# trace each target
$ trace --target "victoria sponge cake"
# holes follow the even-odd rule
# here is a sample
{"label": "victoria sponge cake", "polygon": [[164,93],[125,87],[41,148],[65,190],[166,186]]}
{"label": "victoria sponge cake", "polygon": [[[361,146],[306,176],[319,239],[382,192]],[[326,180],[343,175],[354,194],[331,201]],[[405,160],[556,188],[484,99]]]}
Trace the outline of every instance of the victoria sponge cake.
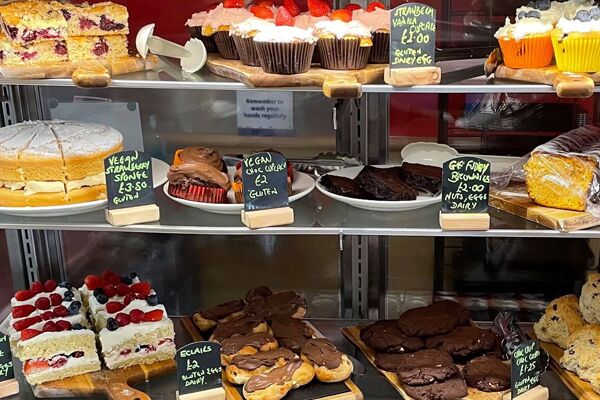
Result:
{"label": "victoria sponge cake", "polygon": [[108,156],[123,149],[123,137],[118,131],[105,125],[72,121],[28,121],[0,129],[0,206],[18,207],[60,205],[98,200],[106,198],[106,191],[103,160]]}

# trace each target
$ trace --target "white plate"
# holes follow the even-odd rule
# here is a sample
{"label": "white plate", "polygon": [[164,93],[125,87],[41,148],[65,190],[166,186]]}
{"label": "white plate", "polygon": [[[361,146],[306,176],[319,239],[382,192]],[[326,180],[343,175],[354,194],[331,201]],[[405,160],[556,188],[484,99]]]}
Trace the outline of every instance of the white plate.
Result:
{"label": "white plate", "polygon": [[[367,210],[376,211],[385,211],[389,212],[400,211],[406,211],[419,209],[427,206],[441,202],[441,195],[434,197],[423,195],[419,195],[416,200],[400,201],[386,201],[358,199],[339,195],[329,192],[325,187],[321,185],[322,176],[317,181],[316,186],[318,190],[330,198],[355,207]],[[325,175],[339,176],[354,179],[358,174],[362,170],[363,166],[357,166],[343,169],[331,172]],[[384,168],[392,167],[395,165],[376,165],[373,167]]]}
{"label": "white plate", "polygon": [[447,145],[429,142],[416,142],[407,145],[401,150],[401,155],[403,162],[423,164],[439,167],[441,168],[444,162],[457,157],[459,154],[457,150]]}
{"label": "white plate", "polygon": [[[218,214],[240,214],[245,205],[240,203],[235,203],[235,197],[233,189],[230,189],[227,195],[229,203],[213,203],[197,202],[183,199],[172,196],[168,193],[168,182],[163,187],[164,194],[174,201],[187,206]],[[304,197],[310,193],[315,187],[315,181],[310,175],[296,171],[294,171],[294,181],[292,185],[293,195],[289,197],[289,202],[291,203]],[[235,171],[235,167],[228,167],[228,175],[232,181]]]}
{"label": "white plate", "polygon": [[[50,217],[65,216],[81,214],[101,209],[105,207],[107,203],[107,199],[88,202],[65,205],[34,207],[0,207],[0,213],[18,216],[33,217]],[[153,182],[154,189],[158,187],[167,181],[167,173],[169,169],[169,165],[163,161],[158,159],[152,158]]]}

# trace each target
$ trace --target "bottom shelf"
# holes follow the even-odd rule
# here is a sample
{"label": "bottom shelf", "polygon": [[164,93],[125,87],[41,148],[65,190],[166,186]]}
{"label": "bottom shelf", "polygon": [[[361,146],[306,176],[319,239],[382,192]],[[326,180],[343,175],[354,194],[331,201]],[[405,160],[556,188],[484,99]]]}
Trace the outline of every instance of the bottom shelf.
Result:
{"label": "bottom shelf", "polygon": [[[347,326],[370,323],[369,321],[344,319],[308,319],[321,333],[329,339],[341,350],[359,360],[365,367],[366,372],[361,375],[355,375],[353,380],[363,393],[366,400],[397,400],[401,398],[397,391],[389,384],[383,376],[378,373],[364,356],[360,350],[356,348],[347,340],[343,336],[340,329]],[[177,383],[175,375],[171,375],[155,378],[148,382],[133,386],[149,395],[152,400],[176,400]],[[542,384],[550,389],[551,400],[575,400],[576,398],[564,385],[553,371],[548,371],[542,377]],[[19,394],[5,399],[11,400],[26,400],[35,399],[30,386],[25,381],[21,373],[16,372],[21,389]],[[175,324],[176,336],[176,343],[178,348],[193,340],[182,325],[182,318],[175,317],[173,320]],[[73,399],[92,399],[105,400],[104,396],[83,397],[73,397]],[[14,370],[19,371],[21,366],[17,363]]]}

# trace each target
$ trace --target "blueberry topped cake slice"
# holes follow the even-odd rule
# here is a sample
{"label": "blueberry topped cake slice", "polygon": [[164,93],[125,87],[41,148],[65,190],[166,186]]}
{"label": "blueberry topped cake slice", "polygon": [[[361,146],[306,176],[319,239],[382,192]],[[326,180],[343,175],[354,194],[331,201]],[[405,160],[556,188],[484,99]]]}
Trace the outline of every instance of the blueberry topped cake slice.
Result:
{"label": "blueberry topped cake slice", "polygon": [[24,1],[14,2],[0,7],[0,14],[3,31],[9,39],[23,46],[42,41],[52,41],[65,39],[67,35],[67,23],[62,14],[46,2],[30,0],[32,1]]}
{"label": "blueberry topped cake slice", "polygon": [[102,2],[85,7],[81,7],[75,10],[75,15],[68,20],[68,29],[69,35],[76,36],[92,36],[115,35],[125,35],[129,33],[128,22],[128,12],[126,7],[121,5],[110,2]]}

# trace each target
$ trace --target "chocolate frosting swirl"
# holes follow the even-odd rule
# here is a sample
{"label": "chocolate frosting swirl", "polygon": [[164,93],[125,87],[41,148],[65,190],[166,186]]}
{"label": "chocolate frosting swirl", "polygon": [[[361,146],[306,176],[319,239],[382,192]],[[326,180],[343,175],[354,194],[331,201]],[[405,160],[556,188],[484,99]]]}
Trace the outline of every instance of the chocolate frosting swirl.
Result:
{"label": "chocolate frosting swirl", "polygon": [[306,356],[311,362],[319,366],[323,366],[329,369],[335,369],[341,365],[343,353],[337,350],[335,346],[331,342],[326,339],[310,339],[302,346],[302,354]]}
{"label": "chocolate frosting swirl", "polygon": [[180,151],[178,154],[179,159],[184,163],[202,163],[207,164],[220,171],[227,173],[227,168],[218,151],[213,149],[199,146],[189,146]]}
{"label": "chocolate frosting swirl", "polygon": [[287,362],[296,358],[297,356],[289,350],[285,349],[276,349],[259,353],[252,355],[237,355],[233,357],[231,364],[248,371],[252,371],[257,369],[262,366],[273,367],[279,359],[283,359]]}
{"label": "chocolate frosting swirl", "polygon": [[244,335],[251,333],[255,327],[264,322],[263,318],[252,316],[241,316],[243,317],[236,318],[229,321],[218,324],[213,333],[214,339],[220,342],[237,334]]}
{"label": "chocolate frosting swirl", "polygon": [[206,182],[222,188],[228,191],[231,186],[228,175],[207,164],[197,163],[185,163],[171,166],[167,175],[169,182],[174,184],[187,183],[193,180],[198,180]]}
{"label": "chocolate frosting swirl", "polygon": [[250,394],[259,390],[263,390],[272,385],[280,385],[291,380],[294,372],[302,365],[302,361],[299,359],[294,359],[282,367],[275,368],[265,373],[258,374],[251,377],[244,386],[244,390]]}
{"label": "chocolate frosting swirl", "polygon": [[247,346],[253,347],[258,350],[263,346],[269,343],[276,343],[275,338],[268,334],[264,333],[254,333],[246,335],[235,335],[229,338],[223,340],[221,344],[222,348],[221,350],[223,354],[228,355],[235,354],[243,348]]}
{"label": "chocolate frosting swirl", "polygon": [[241,300],[237,300],[226,302],[199,312],[202,318],[209,320],[216,321],[223,319],[232,314],[244,310],[244,301],[240,299]]}

